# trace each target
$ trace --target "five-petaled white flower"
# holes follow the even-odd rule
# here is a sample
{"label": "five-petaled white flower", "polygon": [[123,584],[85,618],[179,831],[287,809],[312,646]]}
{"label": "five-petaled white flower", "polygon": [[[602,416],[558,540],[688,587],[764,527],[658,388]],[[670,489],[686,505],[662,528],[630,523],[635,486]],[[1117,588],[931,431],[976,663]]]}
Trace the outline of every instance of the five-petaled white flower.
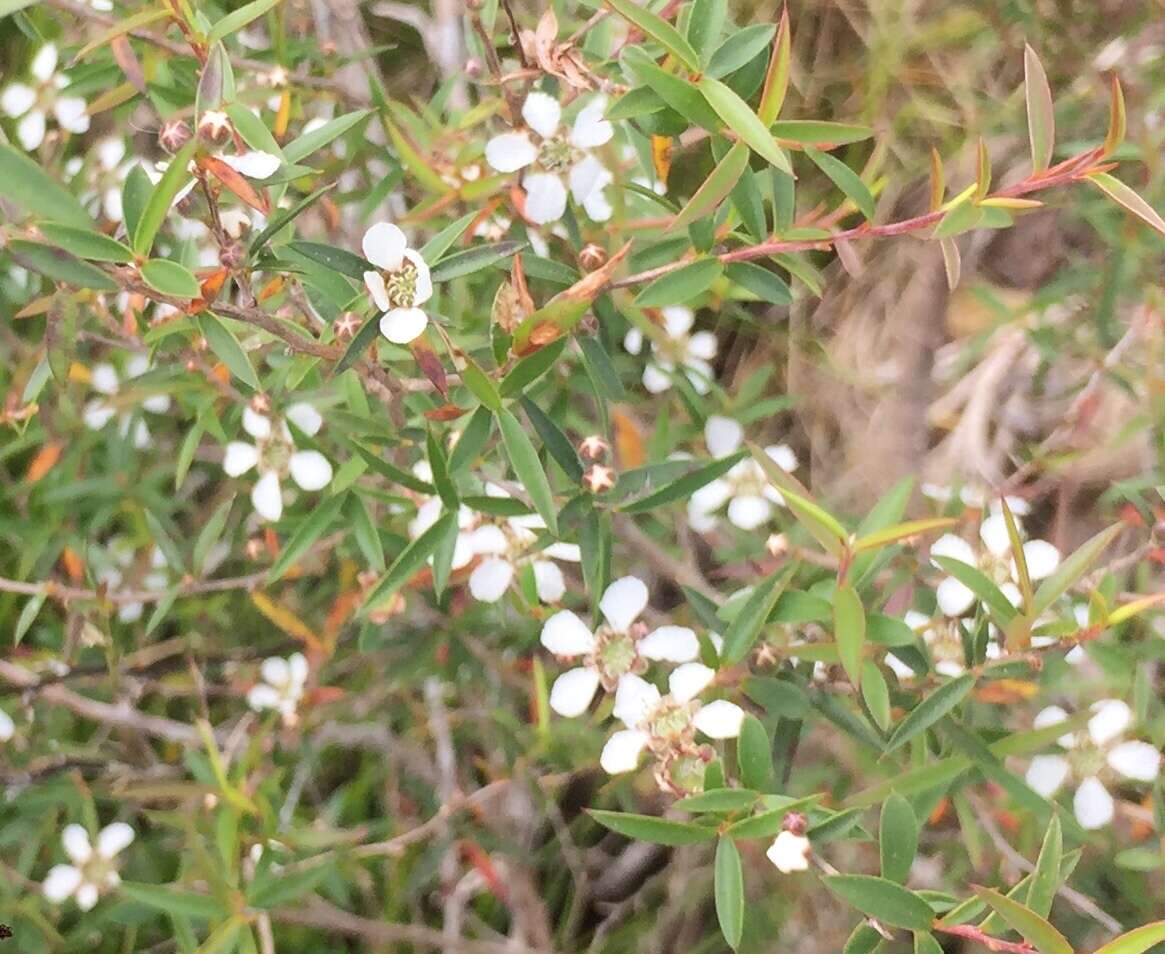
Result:
{"label": "five-petaled white flower", "polygon": [[[930,548],[931,557],[948,557],[977,568],[996,584],[1009,601],[1018,606],[1021,600],[1018,582],[1018,573],[1004,516],[1000,513],[994,513],[984,519],[980,527],[980,536],[983,546],[979,553],[966,541],[953,534],[944,534]],[[951,575],[942,580],[936,590],[936,598],[940,612],[950,617],[958,617],[967,613],[975,605],[976,597],[970,588]],[[1054,571],[1060,562],[1060,554],[1056,547],[1047,541],[1036,539],[1023,543],[1023,552],[1030,578],[1035,581],[1044,579]]]}
{"label": "five-petaled white flower", "polygon": [[699,657],[699,644],[695,631],[683,626],[663,625],[650,632],[636,620],[647,606],[648,594],[646,585],[636,577],[626,576],[611,583],[600,598],[599,609],[607,622],[592,632],[573,611],[565,610],[556,613],[545,622],[541,634],[542,645],[557,656],[569,659],[581,659],[581,665],[560,675],[551,689],[549,704],[555,712],[568,717],[578,716],[586,710],[600,684],[609,692],[616,690],[622,677],[629,674],[640,674],[647,670],[648,661],[691,663]]}
{"label": "five-petaled white flower", "polygon": [[704,758],[694,740],[697,730],[713,740],[739,737],[744,715],[743,709],[725,699],[702,704],[695,698],[715,678],[715,671],[697,662],[687,662],[678,667],[668,676],[669,692],[663,696],[654,685],[635,674],[623,675],[617,687],[613,713],[627,728],[614,732],[605,745],[600,758],[600,766],[611,775],[635,770],[644,750],[650,749],[657,759],[657,779],[662,787],[685,791],[701,788]]}
{"label": "five-petaled white flower", "polygon": [[50,903],[59,904],[73,896],[80,910],[87,911],[94,907],[101,893],[116,888],[121,882],[113,859],[134,840],[135,832],[131,826],[123,822],[114,822],[99,831],[95,844],[91,844],[88,832],[79,824],[68,824],[62,832],[62,845],[72,864],[57,865],[49,870],[42,887],[44,895]]}
{"label": "five-petaled white flower", "polygon": [[260,666],[261,682],[256,683],[247,693],[247,702],[253,710],[277,710],[287,725],[293,724],[296,718],[298,705],[303,696],[308,673],[307,659],[300,653],[294,653],[289,658],[267,657]]}
{"label": "five-petaled white flower", "polygon": [[422,334],[428,323],[428,315],[419,307],[431,298],[433,290],[429,269],[419,252],[409,248],[403,231],[393,223],[381,222],[370,227],[362,239],[363,256],[380,271],[365,271],[363,275],[366,287],[376,306],[382,313],[379,326],[384,337],[395,344],[408,344]]}
{"label": "five-petaled white flower", "polygon": [[[1106,775],[1146,783],[1152,782],[1158,777],[1161,767],[1161,754],[1152,744],[1137,740],[1121,741],[1121,737],[1133,722],[1133,711],[1122,700],[1106,699],[1094,703],[1091,708],[1093,713],[1085,729],[1064,734],[1058,741],[1065,753],[1034,756],[1026,775],[1026,782],[1044,797],[1051,797],[1071,777],[1079,782],[1073,799],[1076,818],[1084,829],[1096,829],[1111,823],[1115,813],[1115,802],[1101,777]],[[1057,705],[1038,712],[1033,724],[1037,729],[1056,725],[1068,719],[1068,713]]]}
{"label": "five-petaled white flower", "polygon": [[810,840],[803,834],[798,834],[790,830],[783,830],[777,836],[766,852],[766,856],[782,874],[808,870],[811,850]]}
{"label": "five-petaled white flower", "polygon": [[[732,524],[743,530],[755,530],[773,517],[775,507],[784,505],[784,498],[769,481],[760,465],[750,457],[737,463],[723,476],[712,481],[695,491],[689,500],[688,512],[690,525],[698,532],[708,532],[717,524],[716,512],[727,503],[727,517]],[[739,423],[727,417],[713,415],[708,418],[705,427],[705,441],[710,452],[716,459],[728,456],[739,450],[743,442],[743,429]],[[799,466],[796,455],[786,444],[767,446],[765,452],[783,471],[792,472]]]}
{"label": "five-petaled white flower", "polygon": [[498,172],[507,173],[528,169],[521,181],[526,194],[524,213],[529,220],[540,225],[556,222],[565,213],[567,198],[566,177],[571,195],[593,221],[605,222],[613,211],[602,190],[614,180],[611,173],[590,151],[610,141],[615,133],[612,124],[603,117],[607,99],[601,95],[592,99],[580,111],[568,133],[561,128],[561,105],[547,93],[535,91],[528,94],[522,109],[522,117],[528,128],[504,133],[489,139],[485,153],[488,164]]}
{"label": "five-petaled white flower", "polygon": [[[660,338],[653,338],[651,345],[651,356],[643,372],[642,381],[645,388],[652,394],[663,393],[673,386],[673,373],[678,371],[683,373],[697,393],[703,395],[709,391],[715,374],[710,363],[716,356],[719,347],[715,335],[707,330],[690,333],[695,318],[692,310],[684,306],[677,305],[661,308],[663,322]],[[631,327],[624,339],[624,347],[631,354],[637,355],[643,350],[644,334],[639,328]]]}
{"label": "five-petaled white flower", "polygon": [[0,110],[10,117],[18,120],[17,137],[25,150],[34,151],[42,144],[46,131],[46,114],[52,113],[60,126],[68,132],[80,134],[88,131],[90,123],[85,100],[81,97],[60,95],[59,91],[68,85],[67,77],[56,72],[58,57],[57,47],[50,43],[41,47],[31,62],[30,75],[34,85],[18,82],[10,83],[0,94]]}
{"label": "five-petaled white flower", "polygon": [[[331,464],[320,452],[313,450],[296,450],[292,434],[284,421],[274,422],[248,405],[243,412],[243,428],[255,441],[254,445],[234,440],[226,446],[223,464],[224,470],[229,476],[237,477],[254,468],[258,468],[259,478],[252,491],[251,499],[257,513],[266,520],[275,521],[282,516],[283,504],[281,480],[289,475],[300,488],[306,491],[319,491],[330,483],[333,475]],[[285,416],[309,437],[317,433],[322,425],[322,417],[314,407],[304,402],[297,402],[286,409]]]}
{"label": "five-petaled white flower", "polygon": [[[123,437],[129,435],[132,423],[133,429],[132,440],[136,448],[141,449],[148,446],[150,441],[149,430],[144,420],[139,416],[134,424],[134,406],[121,397],[123,389],[128,390],[127,382],[139,377],[151,370],[149,359],[145,354],[134,354],[125,365],[125,381],[120,377],[112,364],[98,363],[91,368],[90,379],[91,387],[105,397],[89,400],[83,410],[83,421],[90,430],[100,430],[113,418],[117,416],[119,431]],[[169,410],[171,403],[169,395],[159,392],[135,403],[145,411],[154,414],[163,414]]]}

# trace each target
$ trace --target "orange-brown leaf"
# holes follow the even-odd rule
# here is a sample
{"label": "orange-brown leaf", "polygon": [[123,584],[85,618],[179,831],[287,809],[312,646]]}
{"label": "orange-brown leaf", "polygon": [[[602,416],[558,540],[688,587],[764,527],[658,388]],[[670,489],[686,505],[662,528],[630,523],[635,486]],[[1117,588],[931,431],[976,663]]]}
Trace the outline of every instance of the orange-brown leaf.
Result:
{"label": "orange-brown leaf", "polygon": [[210,173],[227,189],[248,206],[266,215],[270,213],[270,206],[266,196],[259,193],[243,175],[215,156],[207,156],[199,160],[199,164]]}
{"label": "orange-brown leaf", "polygon": [[30,464],[26,476],[26,481],[31,485],[36,483],[49,473],[59,460],[63,449],[63,443],[56,441],[52,441],[43,445]]}

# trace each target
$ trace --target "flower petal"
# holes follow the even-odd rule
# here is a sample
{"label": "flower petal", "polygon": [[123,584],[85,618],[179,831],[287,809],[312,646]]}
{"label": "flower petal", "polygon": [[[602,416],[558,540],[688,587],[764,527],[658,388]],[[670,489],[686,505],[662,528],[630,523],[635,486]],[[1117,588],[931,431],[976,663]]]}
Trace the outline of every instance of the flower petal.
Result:
{"label": "flower petal", "polygon": [[86,132],[90,126],[90,118],[87,112],[87,104],[83,98],[69,96],[58,98],[53,106],[53,111],[59,125],[67,131],[72,133],[79,134]]}
{"label": "flower petal", "polygon": [[331,464],[320,452],[313,450],[298,451],[291,455],[289,462],[289,471],[294,482],[302,489],[306,491],[317,491],[327,486],[332,481],[333,471]]}
{"label": "flower petal", "polygon": [[247,178],[264,180],[274,175],[282,163],[279,157],[262,151],[254,150],[237,156],[221,155],[217,157],[225,164]]}
{"label": "flower petal", "polygon": [[699,655],[699,644],[695,632],[687,627],[672,625],[662,625],[638,641],[636,647],[639,655],[651,660],[680,663],[695,660]]}
{"label": "flower petal", "polygon": [[309,436],[314,436],[321,429],[323,422],[322,414],[309,402],[296,402],[287,407],[285,411],[285,417],[294,423],[297,428]]}
{"label": "flower petal", "polygon": [[1138,781],[1153,782],[1160,773],[1162,755],[1154,746],[1144,741],[1126,741],[1115,746],[1107,754],[1107,761],[1110,767],[1125,777]]}
{"label": "flower petal", "polygon": [[12,739],[15,733],[15,724],[10,716],[4,710],[0,709],[0,743],[8,742]]}
{"label": "flower petal", "polygon": [[61,864],[52,867],[47,874],[42,885],[42,891],[45,897],[50,903],[59,904],[74,894],[81,883],[82,876],[80,870],[74,866]]}
{"label": "flower petal", "polygon": [[599,604],[599,610],[614,630],[625,633],[648,604],[648,591],[646,585],[636,577],[626,576],[611,583],[604,592]]}
{"label": "flower petal", "polygon": [[56,70],[58,62],[58,51],[55,44],[49,43],[40,48],[30,64],[30,74],[42,83],[46,83],[51,79]]}
{"label": "flower petal", "polygon": [[654,363],[650,363],[643,369],[642,382],[648,393],[657,394],[665,392],[672,387],[672,377]]}
{"label": "flower petal", "polygon": [[1084,829],[1091,830],[1103,827],[1111,822],[1115,814],[1115,804],[1113,798],[1099,779],[1092,777],[1083,780],[1076,791],[1073,802],[1077,820]]}
{"label": "flower petal", "polygon": [[272,424],[270,418],[254,410],[251,406],[247,405],[243,410],[242,419],[242,426],[247,433],[258,440],[268,439],[272,432]]}
{"label": "flower petal", "polygon": [[527,218],[538,224],[546,224],[558,221],[566,210],[567,193],[560,177],[550,173],[531,173],[523,178],[523,186],[526,192],[525,211]]}
{"label": "flower petal", "polygon": [[282,490],[278,473],[273,470],[262,473],[252,491],[251,496],[252,503],[257,513],[267,521],[279,521],[283,511]]}
{"label": "flower petal", "polygon": [[101,430],[116,414],[114,407],[103,400],[90,400],[83,408],[83,420],[87,428],[91,430]]}
{"label": "flower petal", "polygon": [[[698,331],[691,336],[688,343],[687,354],[689,358],[701,361],[712,361],[718,353],[718,340],[713,332],[707,331]],[[710,369],[706,375],[712,377]]]}
{"label": "flower petal", "polygon": [[638,328],[633,326],[626,332],[623,343],[624,348],[629,354],[638,355],[642,349],[644,340],[643,332]]}
{"label": "flower petal", "polygon": [[571,167],[568,174],[570,192],[576,203],[582,204],[593,194],[600,191],[613,181],[613,176],[597,158],[592,155],[588,155]]}
{"label": "flower petal", "polygon": [[1005,519],[1002,513],[996,513],[984,519],[980,527],[980,537],[984,545],[990,553],[997,557],[1002,557],[1011,552],[1011,543]]}
{"label": "flower petal", "polygon": [[534,560],[532,565],[535,581],[535,587],[539,600],[544,603],[555,603],[561,600],[566,590],[565,580],[562,571],[554,562],[547,560]]}
{"label": "flower petal", "polygon": [[525,132],[510,132],[493,137],[487,142],[485,152],[486,160],[495,171],[503,173],[511,173],[530,165],[537,158],[538,150]]}
{"label": "flower petal", "polygon": [[743,427],[736,421],[730,418],[718,415],[708,416],[704,430],[705,442],[711,455],[718,458],[727,456],[738,450],[743,442]]}
{"label": "flower petal", "polygon": [[640,756],[650,740],[649,734],[641,730],[625,729],[613,733],[606,743],[600,757],[600,766],[610,774],[618,774],[632,771],[637,768]]}
{"label": "flower petal", "polygon": [[99,856],[106,859],[111,859],[122,851],[132,843],[135,837],[135,831],[130,825],[124,822],[115,822],[103,828],[97,835],[96,851]]}
{"label": "flower petal", "polygon": [[392,304],[388,294],[387,286],[382,274],[378,271],[364,271],[363,275],[364,283],[374,303],[379,310],[386,312],[391,309]]}
{"label": "flower petal", "polygon": [[432,297],[433,289],[430,270],[420,253],[411,249],[404,249],[404,258],[414,266],[416,273],[413,301],[414,307],[423,304]]}
{"label": "flower petal", "polygon": [[787,830],[780,832],[766,852],[766,856],[781,873],[789,873],[808,870],[809,866],[809,855],[811,848],[809,839],[803,835],[798,835],[791,831]]}
{"label": "flower petal", "polygon": [[1026,773],[1025,778],[1028,785],[1043,797],[1047,798],[1053,795],[1062,785],[1068,776],[1070,767],[1066,759],[1059,755],[1038,755],[1033,758]]}
{"label": "flower petal", "polygon": [[726,700],[716,700],[701,707],[694,717],[693,722],[696,728],[711,738],[718,739],[735,738],[739,736],[745,712],[737,705]]}
{"label": "flower petal", "polygon": [[17,136],[23,148],[27,151],[34,151],[39,148],[44,139],[46,128],[46,121],[44,113],[37,109],[32,109],[19,120],[17,127]]}
{"label": "flower petal", "polygon": [[402,345],[410,343],[422,334],[427,326],[428,320],[427,316],[423,310],[415,308],[396,308],[389,311],[380,318],[379,328],[382,335],[391,342]]}
{"label": "flower petal", "polygon": [[263,680],[270,685],[278,689],[285,687],[290,679],[290,668],[287,660],[281,657],[266,657],[260,667],[260,673]]}
{"label": "flower petal", "polygon": [[766,454],[783,470],[787,472],[792,472],[796,470],[799,462],[794,451],[786,444],[766,446],[765,450]]}
{"label": "flower petal", "polygon": [[605,96],[596,96],[577,114],[570,135],[571,144],[580,149],[594,148],[603,145],[614,137],[614,126],[603,117],[608,104]]}
{"label": "flower petal", "polygon": [[613,209],[603,189],[599,188],[592,191],[582,202],[583,208],[587,215],[592,221],[600,223],[608,221],[613,214]]}
{"label": "flower petal", "polygon": [[257,711],[279,708],[283,698],[275,688],[265,683],[258,683],[247,692],[247,702],[250,708]]}
{"label": "flower petal", "polygon": [[689,331],[694,321],[694,312],[685,306],[674,305],[662,308],[661,313],[664,320],[664,327],[668,336],[674,339],[680,337]]}
{"label": "flower petal", "polygon": [[763,497],[755,495],[736,496],[729,502],[727,513],[729,521],[740,529],[748,531],[755,529],[771,519],[773,506],[769,500]]}
{"label": "flower petal", "polygon": [[472,542],[475,552],[480,555],[500,555],[506,553],[509,547],[504,531],[498,526],[494,524],[485,524],[473,531],[471,537]]}
{"label": "flower petal", "polygon": [[554,97],[542,92],[535,91],[528,94],[522,108],[522,117],[529,127],[545,139],[554,135],[559,126],[561,118],[561,106]]}
{"label": "flower petal", "polygon": [[254,445],[238,441],[232,441],[226,446],[223,463],[224,472],[229,476],[234,477],[239,476],[251,469],[259,462],[259,449]]}
{"label": "flower petal", "polygon": [[90,882],[83,882],[77,889],[75,899],[78,906],[82,911],[87,911],[92,909],[96,904],[99,898],[99,890],[97,886]]}
{"label": "flower petal", "polygon": [[576,717],[587,710],[599,685],[599,675],[596,670],[585,667],[578,667],[561,674],[555,681],[550,691],[549,704],[551,709],[563,717]]}
{"label": "flower petal", "polygon": [[400,228],[393,223],[380,222],[371,226],[365,233],[362,240],[362,250],[366,259],[379,268],[387,271],[394,272],[400,269],[407,244],[406,236]]}
{"label": "flower petal", "polygon": [[686,662],[674,669],[669,676],[669,694],[679,702],[687,702],[694,698],[708,686],[716,676],[715,670],[697,662]]}
{"label": "flower petal", "polygon": [[596,645],[595,637],[574,612],[567,610],[562,610],[552,615],[543,625],[540,640],[542,645],[549,651],[557,656],[570,657],[584,655],[593,651]]}
{"label": "flower petal", "polygon": [[630,728],[636,728],[645,720],[659,703],[661,698],[659,690],[641,677],[633,674],[626,674],[621,677],[617,686],[613,711],[613,715]]}
{"label": "flower petal", "polygon": [[929,552],[931,557],[944,557],[954,559],[972,566],[976,566],[976,558],[974,550],[967,541],[953,534],[943,534],[932,544]]}
{"label": "flower petal", "polygon": [[508,588],[514,576],[514,566],[508,561],[498,557],[489,557],[481,562],[472,572],[469,579],[469,589],[474,598],[483,602],[492,603],[500,600]]}
{"label": "flower petal", "polygon": [[1037,539],[1026,542],[1023,546],[1023,550],[1030,577],[1034,580],[1041,580],[1051,575],[1056,569],[1060,562],[1060,552],[1053,544],[1043,540]]}
{"label": "flower petal", "polygon": [[92,848],[87,830],[83,826],[74,823],[66,826],[62,831],[62,843],[65,853],[75,865],[82,866],[86,864],[92,856]]}
{"label": "flower petal", "polygon": [[1088,733],[1094,744],[1103,747],[1117,738],[1133,723],[1133,713],[1129,706],[1121,700],[1109,699],[1095,702],[1091,708],[1094,713],[1088,722]]}
{"label": "flower petal", "polygon": [[8,84],[0,94],[0,111],[12,118],[16,118],[25,114],[36,103],[36,92],[29,86],[19,82]]}
{"label": "flower petal", "polygon": [[947,577],[941,581],[936,590],[936,600],[939,610],[948,617],[959,617],[971,609],[975,602],[975,597],[973,592],[961,582],[953,577]]}

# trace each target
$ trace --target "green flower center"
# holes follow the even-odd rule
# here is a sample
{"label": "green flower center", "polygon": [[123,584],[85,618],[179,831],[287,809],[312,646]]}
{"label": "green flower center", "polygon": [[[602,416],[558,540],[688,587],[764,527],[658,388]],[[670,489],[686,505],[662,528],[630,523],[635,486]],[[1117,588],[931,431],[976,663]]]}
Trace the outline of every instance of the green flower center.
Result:
{"label": "green flower center", "polygon": [[[1086,778],[1100,775],[1107,765],[1103,751],[1089,740],[1082,742],[1067,753],[1067,758],[1076,778]],[[1081,738],[1087,738],[1086,734]]]}
{"label": "green flower center", "polygon": [[295,449],[280,435],[273,433],[271,437],[257,443],[259,454],[259,468],[260,472],[274,471],[282,475],[287,472],[291,455]]}
{"label": "green flower center", "polygon": [[639,658],[634,639],[626,633],[616,633],[604,627],[597,634],[599,645],[596,654],[596,663],[605,684],[616,685],[620,677],[632,672]]}
{"label": "green flower center", "polygon": [[665,699],[650,716],[650,725],[649,730],[654,740],[661,741],[678,742],[691,732],[692,720],[692,710],[689,704],[670,701]]}
{"label": "green flower center", "polygon": [[399,270],[388,275],[386,281],[386,287],[389,300],[393,307],[404,308],[414,307],[417,291],[418,273],[415,265],[406,260]]}
{"label": "green flower center", "polygon": [[579,157],[579,152],[562,137],[554,137],[545,140],[540,144],[538,159],[539,163],[546,171],[554,173],[565,173],[576,163]]}

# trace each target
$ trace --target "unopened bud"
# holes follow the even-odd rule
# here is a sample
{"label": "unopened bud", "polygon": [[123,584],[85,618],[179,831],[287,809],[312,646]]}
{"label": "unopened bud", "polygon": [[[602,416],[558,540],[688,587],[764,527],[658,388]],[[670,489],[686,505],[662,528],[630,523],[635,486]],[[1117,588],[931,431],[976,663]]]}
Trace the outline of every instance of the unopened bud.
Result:
{"label": "unopened bud", "polygon": [[483,67],[481,61],[474,57],[470,57],[466,62],[464,68],[466,76],[470,79],[475,79],[480,78],[483,74]]}
{"label": "unopened bud", "polygon": [[198,132],[199,137],[205,144],[217,146],[224,144],[231,135],[233,127],[227,114],[219,111],[209,110],[203,113],[199,121]]}
{"label": "unopened bud", "polygon": [[579,263],[582,269],[586,272],[592,272],[602,267],[607,261],[607,251],[595,243],[585,245],[579,254]]}
{"label": "unopened bud", "polygon": [[213,811],[217,806],[219,801],[217,795],[212,792],[206,792],[203,797],[203,806],[206,811]]}
{"label": "unopened bud", "polygon": [[169,154],[175,154],[190,140],[193,134],[191,129],[187,123],[181,120],[170,120],[163,124],[158,135],[158,141],[161,148]]}
{"label": "unopened bud", "polygon": [[615,474],[613,468],[600,464],[594,464],[583,473],[582,484],[593,494],[602,494],[614,488],[615,484]]}
{"label": "unopened bud", "polygon": [[263,540],[257,537],[253,537],[248,540],[245,547],[245,551],[248,559],[252,561],[257,561],[261,558],[265,551],[265,546]]}
{"label": "unopened bud", "polygon": [[609,445],[600,435],[591,435],[584,438],[578,445],[578,452],[586,461],[599,461],[605,458],[610,449]]}
{"label": "unopened bud", "polygon": [[772,557],[777,558],[784,556],[788,551],[788,541],[786,537],[783,533],[774,533],[769,536],[766,541],[766,550]]}
{"label": "unopened bud", "polygon": [[798,812],[788,812],[784,817],[782,825],[782,830],[790,832],[795,835],[804,835],[808,828],[808,818],[804,813]]}

